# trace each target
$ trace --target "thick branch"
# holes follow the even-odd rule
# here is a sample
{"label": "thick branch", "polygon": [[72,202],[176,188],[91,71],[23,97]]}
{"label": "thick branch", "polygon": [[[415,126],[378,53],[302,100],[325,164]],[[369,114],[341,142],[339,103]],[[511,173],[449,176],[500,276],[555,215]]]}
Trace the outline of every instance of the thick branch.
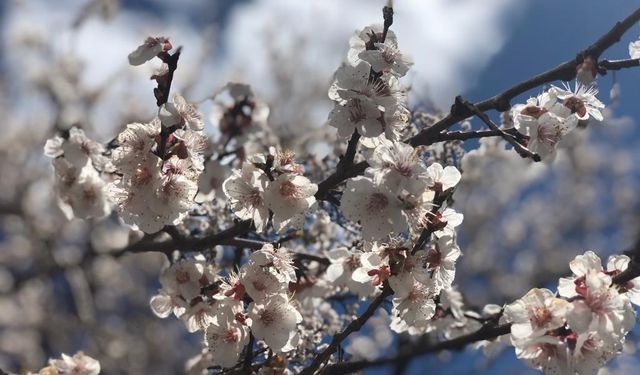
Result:
{"label": "thick branch", "polygon": [[357,149],[357,147],[360,137],[361,137],[357,130],[355,130],[351,137],[348,143],[347,149],[345,155],[341,159],[336,168],[337,171],[349,169],[353,164]]}
{"label": "thick branch", "polygon": [[392,293],[391,289],[388,284],[385,284],[382,293],[375,298],[368,307],[366,311],[356,319],[351,322],[344,330],[334,336],[329,346],[325,350],[318,354],[310,366],[304,369],[299,375],[311,375],[315,374],[319,367],[329,359],[331,355],[335,352],[344,340],[352,333],[361,329],[362,326],[371,318],[378,307],[382,304],[386,297]]}
{"label": "thick branch", "polygon": [[477,331],[473,333],[455,338],[455,339],[439,342],[432,345],[422,346],[413,346],[399,352],[395,356],[371,361],[364,360],[351,362],[346,362],[335,364],[328,366],[324,369],[323,374],[329,374],[333,375],[340,374],[349,374],[362,369],[371,367],[375,367],[393,363],[407,361],[415,357],[444,350],[459,350],[472,343],[479,341],[493,339],[506,334],[510,333],[510,324],[499,325],[487,324]]}
{"label": "thick branch", "polygon": [[[537,87],[557,80],[570,81],[576,77],[576,68],[583,59],[589,56],[597,61],[601,54],[620,39],[623,34],[634,24],[640,20],[640,9],[638,9],[618,23],[594,43],[577,54],[576,58],[564,62],[554,68],[521,82],[502,92],[490,98],[474,104],[480,111],[484,112],[492,109],[504,112],[510,108],[510,101],[517,96]],[[423,130],[407,141],[414,146],[427,144],[432,137],[456,123],[470,117],[470,114],[456,113],[452,112],[432,126]]]}
{"label": "thick branch", "polygon": [[348,179],[354,177],[364,174],[364,171],[369,167],[368,163],[364,161],[353,165],[348,168],[342,169],[337,169],[333,174],[328,177],[318,185],[318,190],[315,195],[315,198],[319,200],[326,200],[331,189],[336,188],[339,184]]}
{"label": "thick branch", "polygon": [[242,246],[253,248],[254,244],[249,245],[248,240],[236,238],[238,236],[249,232],[253,226],[251,220],[246,220],[240,222],[229,228],[218,233],[200,238],[192,238],[176,239],[160,242],[155,242],[153,240],[142,240],[127,247],[118,252],[116,256],[126,253],[155,252],[161,252],[169,256],[171,252],[177,249],[184,249],[190,251],[198,251],[213,247],[217,245],[226,245],[242,243]]}

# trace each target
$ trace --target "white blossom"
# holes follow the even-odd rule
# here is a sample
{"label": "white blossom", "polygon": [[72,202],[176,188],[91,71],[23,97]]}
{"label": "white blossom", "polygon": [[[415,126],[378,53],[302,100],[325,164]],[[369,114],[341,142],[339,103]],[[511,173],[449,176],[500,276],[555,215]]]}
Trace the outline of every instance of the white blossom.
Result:
{"label": "white blossom", "polygon": [[237,217],[243,220],[253,220],[255,226],[258,232],[262,232],[265,228],[269,217],[269,211],[264,199],[264,194],[269,182],[265,173],[251,164],[245,163],[240,171],[234,171],[232,176],[225,180],[223,184],[223,191],[230,201],[232,209]]}
{"label": "white blossom", "polygon": [[525,296],[504,307],[504,316],[508,322],[512,322],[511,329],[511,334],[514,340],[518,340],[541,336],[548,331],[564,326],[565,322],[565,315],[569,307],[569,302],[560,298],[556,298],[550,290],[534,288],[529,291]]}
{"label": "white blossom", "polygon": [[271,298],[271,296],[285,293],[288,289],[288,282],[285,276],[279,273],[272,267],[267,267],[259,265],[253,262],[249,262],[242,266],[240,273],[240,280],[245,289],[247,294],[255,301],[261,302]]}
{"label": "white blossom", "polygon": [[355,270],[362,266],[360,260],[361,251],[351,251],[345,247],[340,247],[327,252],[327,257],[331,263],[324,274],[327,280],[337,286],[342,285],[346,286],[349,290],[363,297],[372,295],[375,290],[374,285],[368,280],[361,282],[354,280],[352,276]]}
{"label": "white blossom", "polygon": [[[612,277],[626,270],[629,266],[630,258],[625,255],[615,255],[608,258],[606,270]],[[620,292],[625,294],[633,304],[640,305],[640,278],[635,278],[619,286]]]}
{"label": "white blossom", "polygon": [[272,267],[276,272],[282,276],[283,280],[287,283],[291,283],[296,281],[296,274],[291,255],[288,249],[282,247],[277,249],[271,244],[265,244],[260,250],[256,251],[251,255],[249,260],[259,266],[264,267]]}
{"label": "white blossom", "polygon": [[207,327],[205,336],[208,350],[212,357],[213,362],[218,365],[226,368],[231,367],[236,364],[241,353],[248,342],[249,338],[249,331],[247,327],[233,319],[219,319],[214,321]]}
{"label": "white blossom", "polygon": [[455,275],[455,265],[457,260],[462,254],[459,248],[452,237],[445,235],[428,245],[426,250],[421,250],[416,253],[416,264],[413,274],[417,281],[427,284],[433,281],[439,289],[447,288],[452,285]]}
{"label": "white blossom", "polygon": [[189,103],[180,94],[176,93],[173,98],[172,102],[164,104],[161,108],[158,116],[165,127],[172,127],[181,128],[186,125],[188,129],[196,131],[201,131],[204,127],[201,114],[197,111],[197,107],[195,104]]}
{"label": "white blossom", "polygon": [[571,113],[575,113],[579,120],[587,120],[591,117],[598,121],[602,121],[603,117],[601,110],[605,108],[605,105],[597,99],[598,89],[594,85],[587,86],[577,83],[573,92],[567,84],[564,89],[552,85],[551,91],[553,91],[556,97],[562,101],[563,105],[569,109]]}
{"label": "white blossom", "polygon": [[362,235],[365,240],[373,240],[380,239],[386,236],[390,233],[400,233],[407,228],[407,222],[401,210],[401,203],[394,194],[376,185],[370,178],[364,177],[357,177],[348,181],[341,200],[341,208],[344,215],[349,219],[355,221],[359,221],[362,226]]}
{"label": "white blossom", "polygon": [[387,72],[401,77],[405,75],[413,64],[412,58],[402,53],[398,47],[397,42],[394,38],[386,38],[384,43],[373,43],[374,48],[365,50],[357,54],[359,58],[371,64],[372,68],[375,72]]}
{"label": "white blossom", "polygon": [[360,283],[364,283],[368,282],[375,286],[381,286],[391,275],[391,269],[387,261],[385,261],[377,252],[365,252],[360,254],[360,262],[361,266],[354,271],[352,275],[353,280]]}
{"label": "white blossom", "polygon": [[203,275],[203,268],[202,264],[191,259],[186,259],[176,262],[162,272],[160,279],[163,289],[169,293],[178,295],[189,301],[200,295],[201,287],[200,280]]}
{"label": "white blossom", "polygon": [[456,186],[461,178],[461,174],[455,166],[447,166],[443,168],[441,164],[437,163],[433,163],[428,167],[426,172],[429,180],[428,184],[431,189],[437,192],[443,192]]}
{"label": "white blossom", "polygon": [[640,40],[637,40],[630,42],[628,46],[628,51],[631,59],[639,59],[640,57]]}
{"label": "white blossom", "polygon": [[414,282],[410,287],[405,290],[394,288],[393,308],[394,314],[398,316],[409,326],[418,327],[422,327],[429,324],[435,313],[436,309],[436,305],[433,299],[435,297],[434,288],[419,282]]}
{"label": "white blossom", "polygon": [[97,375],[100,373],[101,369],[100,363],[95,359],[87,355],[80,351],[72,356],[69,356],[63,353],[62,355],[62,359],[54,359],[50,360],[50,364],[61,374],[88,375]]}
{"label": "white blossom", "polygon": [[165,52],[171,50],[172,46],[168,39],[164,37],[148,37],[143,44],[138,47],[135,51],[131,52],[128,56],[129,64],[135,66],[140,65],[150,60],[161,52]]}
{"label": "white blossom", "polygon": [[304,220],[304,213],[315,203],[315,199],[314,195],[317,191],[318,187],[307,178],[303,176],[288,174],[283,174],[271,182],[266,190],[264,195],[267,207],[273,211],[273,224],[277,231],[281,231],[287,227],[300,228]]}
{"label": "white blossom", "polygon": [[275,352],[288,352],[294,349],[297,345],[299,337],[297,330],[297,325],[303,321],[302,316],[289,300],[285,294],[277,294],[262,302],[252,302],[248,308],[248,316],[247,323],[251,329],[256,338],[264,341],[269,348]]}
{"label": "white blossom", "polygon": [[399,192],[404,189],[413,194],[419,194],[425,189],[427,182],[427,174],[426,169],[417,156],[417,151],[411,146],[407,144],[399,142],[392,142],[386,141],[375,148],[372,155],[369,159],[370,167],[366,170],[372,177],[373,181],[376,185],[383,186],[393,192]]}

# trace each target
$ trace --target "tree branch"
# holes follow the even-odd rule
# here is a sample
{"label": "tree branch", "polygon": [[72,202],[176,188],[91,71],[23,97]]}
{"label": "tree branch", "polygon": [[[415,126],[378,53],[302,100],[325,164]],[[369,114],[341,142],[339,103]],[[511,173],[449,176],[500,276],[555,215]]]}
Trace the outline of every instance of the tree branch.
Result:
{"label": "tree branch", "polygon": [[621,60],[603,60],[599,62],[598,67],[604,69],[604,74],[607,71],[615,71],[627,68],[633,67],[640,66],[640,59],[625,59]]}
{"label": "tree branch", "polygon": [[[636,9],[633,13],[614,25],[610,30],[591,45],[577,54],[576,58],[564,62],[554,68],[521,82],[502,92],[490,98],[474,104],[480,111],[484,112],[492,109],[504,112],[510,108],[510,102],[513,98],[534,88],[558,80],[569,81],[575,78],[578,65],[585,57],[591,56],[596,62],[601,54],[620,39],[623,34],[634,24],[640,20],[640,9]],[[446,117],[409,139],[408,143],[414,146],[427,144],[432,137],[456,123],[471,116],[467,114],[454,114],[452,110]]]}
{"label": "tree branch", "polygon": [[365,360],[339,363],[328,366],[324,369],[323,374],[337,375],[338,374],[350,374],[365,368],[374,367],[395,363],[407,361],[415,357],[444,350],[459,350],[472,343],[479,341],[492,339],[510,333],[511,324],[497,325],[491,323],[487,323],[476,332],[449,340],[425,346],[412,346],[400,351],[394,356],[371,361]]}
{"label": "tree branch", "polygon": [[530,158],[537,162],[541,161],[541,157],[537,154],[532,152],[521,144],[510,134],[501,129],[483,112],[479,110],[476,106],[458,96],[456,99],[454,106],[463,106],[466,110],[480,118],[490,129],[496,132],[511,145],[512,145],[514,150],[521,156],[525,158]]}
{"label": "tree branch", "polygon": [[344,340],[352,333],[361,329],[362,326],[371,318],[378,307],[382,304],[386,297],[392,294],[392,291],[388,283],[385,283],[381,294],[376,297],[370,304],[365,312],[356,319],[351,322],[344,330],[334,336],[329,346],[323,351],[316,356],[311,365],[303,370],[299,375],[311,375],[315,374],[319,367],[329,359],[331,355],[335,352]]}
{"label": "tree branch", "polygon": [[[396,355],[389,357],[372,361],[366,360],[339,363],[327,366],[322,373],[334,375],[352,373],[367,368],[381,366],[393,363],[405,362],[415,357],[444,350],[459,350],[470,344],[484,340],[490,340],[510,333],[511,324],[496,324],[500,317],[496,316],[483,323],[482,328],[475,332],[449,340],[442,341],[431,345],[418,347],[410,347],[399,351]],[[631,259],[629,266],[625,271],[613,277],[612,284],[622,285],[631,280],[640,277],[640,240],[633,249],[625,252]]]}

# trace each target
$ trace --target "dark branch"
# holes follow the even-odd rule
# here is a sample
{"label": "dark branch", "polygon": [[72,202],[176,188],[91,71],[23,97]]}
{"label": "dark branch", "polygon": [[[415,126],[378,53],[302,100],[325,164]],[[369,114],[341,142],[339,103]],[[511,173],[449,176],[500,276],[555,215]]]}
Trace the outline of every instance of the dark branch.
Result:
{"label": "dark branch", "polygon": [[366,311],[356,319],[351,322],[344,330],[334,336],[329,346],[323,351],[316,356],[311,365],[303,370],[299,375],[311,375],[315,374],[319,367],[329,359],[331,355],[335,352],[344,340],[352,333],[358,331],[371,318],[378,307],[382,304],[386,297],[392,293],[391,289],[388,284],[385,283],[382,293],[375,298],[368,307]]}
{"label": "dark branch", "polygon": [[[591,57],[596,61],[605,50],[618,41],[627,30],[640,19],[640,9],[637,9],[622,21],[617,23],[605,34],[590,46],[578,53],[576,58],[564,62],[554,68],[519,83],[504,91],[490,98],[474,104],[482,112],[490,110],[507,111],[510,107],[510,101],[517,96],[532,89],[557,80],[569,81],[575,78],[578,65],[587,57]],[[429,144],[431,138],[456,123],[470,117],[470,114],[456,114],[452,112],[432,126],[423,130],[407,141],[413,146]]]}
{"label": "dark branch", "polygon": [[178,47],[177,51],[173,55],[166,52],[161,52],[158,56],[163,62],[167,64],[168,68],[168,72],[164,75],[156,78],[157,84],[157,88],[154,88],[154,94],[156,98],[157,102],[157,106],[159,107],[168,102],[169,95],[174,73],[177,68],[177,64],[180,56],[182,47]]}
{"label": "dark branch", "polygon": [[355,130],[351,137],[348,143],[347,149],[344,156],[341,159],[337,166],[337,171],[349,169],[353,164],[357,149],[357,147],[360,137],[361,137],[357,130]]}
{"label": "dark branch", "polygon": [[521,156],[525,158],[530,158],[537,162],[541,161],[541,157],[537,154],[532,152],[527,148],[521,144],[510,134],[501,129],[483,112],[471,103],[458,96],[454,106],[462,105],[466,110],[480,118],[490,129],[496,132],[511,145],[512,145],[514,150]]}
{"label": "dark branch", "polygon": [[217,245],[228,245],[242,243],[242,246],[252,248],[255,244],[249,245],[248,240],[237,238],[235,237],[250,232],[253,226],[251,220],[244,220],[227,229],[215,234],[199,238],[187,238],[176,240],[171,240],[160,242],[154,241],[153,235],[150,236],[121,250],[114,255],[118,256],[127,253],[156,252],[160,252],[170,256],[171,252],[178,249],[189,251],[198,251],[211,248]]}
{"label": "dark branch", "polygon": [[615,71],[620,70],[625,68],[629,68],[633,67],[640,66],[640,59],[626,59],[622,60],[603,60],[599,62],[598,66],[603,69],[605,74],[607,70],[608,71]]}
{"label": "dark branch", "polygon": [[[635,23],[640,19],[640,8],[622,21],[617,23],[611,30],[597,41],[578,54],[578,58],[567,61],[552,69],[517,84],[501,93],[473,105],[481,112],[492,110],[504,111],[510,109],[510,101],[515,97],[533,88],[558,80],[570,81],[575,78],[579,60],[583,60],[587,56],[597,59],[601,53],[613,44]],[[502,136],[502,133],[511,133],[507,128],[501,131],[458,132],[442,133],[442,131],[447,129],[456,123],[472,116],[469,111],[456,113],[453,109],[448,115],[430,127],[423,130],[406,141],[413,146],[428,145],[438,142],[450,140],[461,140],[493,136]],[[369,165],[365,162],[360,162],[349,167],[344,170],[337,170],[320,184],[315,197],[319,200],[328,200],[330,191],[346,180],[355,176],[362,175]],[[609,64],[614,67],[619,65],[632,64],[629,62],[607,63],[605,59],[603,67]]]}
{"label": "dark branch", "polygon": [[253,348],[255,339],[252,333],[250,333],[249,342],[246,347],[244,361],[242,369],[244,373],[250,373],[251,366],[253,358]]}
{"label": "dark branch", "polygon": [[476,332],[453,339],[436,343],[432,345],[422,346],[410,346],[395,355],[396,356],[370,361],[365,360],[350,362],[346,362],[335,364],[328,366],[324,369],[323,374],[329,374],[333,375],[342,374],[349,374],[365,368],[374,367],[406,361],[415,357],[444,350],[458,350],[462,349],[469,344],[479,341],[493,339],[506,334],[510,333],[511,324],[497,325],[488,323]]}

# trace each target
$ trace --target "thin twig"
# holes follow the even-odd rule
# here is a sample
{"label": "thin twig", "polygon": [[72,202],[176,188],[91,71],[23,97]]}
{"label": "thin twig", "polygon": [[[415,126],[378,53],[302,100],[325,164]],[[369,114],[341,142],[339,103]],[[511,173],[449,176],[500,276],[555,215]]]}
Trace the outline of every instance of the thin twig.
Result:
{"label": "thin twig", "polygon": [[254,333],[250,333],[249,340],[249,342],[246,347],[245,357],[244,358],[244,363],[242,368],[244,373],[250,373],[251,364],[253,359],[253,349],[255,338],[253,334]]}
{"label": "thin twig", "polygon": [[521,156],[525,158],[530,158],[537,162],[541,161],[541,158],[538,154],[531,151],[517,141],[514,137],[498,127],[485,113],[481,111],[474,105],[458,96],[456,99],[454,106],[462,105],[467,111],[472,113],[482,120],[490,129],[496,132],[511,145],[512,145],[514,150]]}
{"label": "thin twig", "polygon": [[352,333],[360,330],[363,325],[371,318],[378,307],[382,304],[386,297],[392,294],[392,290],[386,282],[385,284],[382,293],[375,298],[370,304],[365,312],[356,319],[354,320],[342,331],[333,336],[332,340],[328,347],[315,357],[311,365],[303,370],[299,375],[311,375],[315,374],[319,367],[329,359],[331,355],[335,352],[344,340]]}
{"label": "thin twig", "polygon": [[598,67],[603,68],[605,74],[607,70],[608,71],[616,71],[625,68],[640,66],[640,59],[625,59],[623,60],[603,60],[599,62]]}

